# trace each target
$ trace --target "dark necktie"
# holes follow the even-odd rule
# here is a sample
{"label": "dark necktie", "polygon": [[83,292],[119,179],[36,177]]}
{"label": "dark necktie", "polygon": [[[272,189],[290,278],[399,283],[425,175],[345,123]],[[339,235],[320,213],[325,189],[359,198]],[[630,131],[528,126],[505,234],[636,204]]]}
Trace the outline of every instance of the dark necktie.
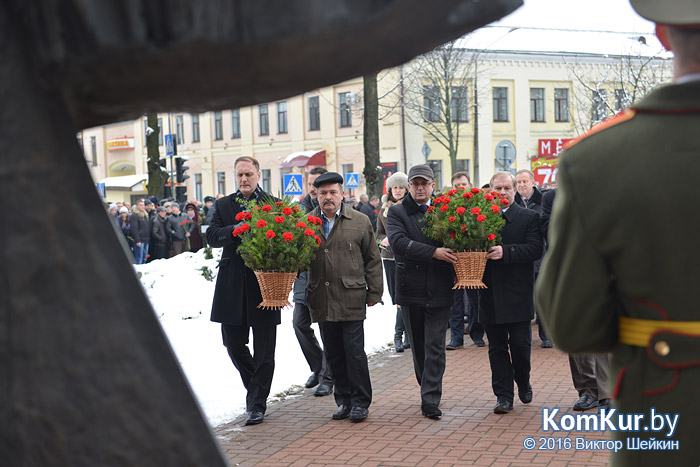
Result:
{"label": "dark necktie", "polygon": [[428,205],[420,205],[421,210],[425,213],[427,213],[428,207]]}

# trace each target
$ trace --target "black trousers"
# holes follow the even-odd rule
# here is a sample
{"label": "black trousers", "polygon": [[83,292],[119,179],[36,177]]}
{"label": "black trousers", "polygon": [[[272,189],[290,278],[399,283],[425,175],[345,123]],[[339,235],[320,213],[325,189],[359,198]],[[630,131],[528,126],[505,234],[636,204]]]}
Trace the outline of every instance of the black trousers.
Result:
{"label": "black trousers", "polygon": [[301,348],[303,354],[312,372],[319,374],[320,382],[333,383],[333,377],[324,351],[320,346],[318,341],[311,326],[312,323],[308,307],[303,303],[295,303],[292,320],[294,331]]}
{"label": "black trousers", "polygon": [[249,341],[250,327],[246,325],[236,325],[222,324],[222,332],[223,342],[234,365],[238,370],[247,393],[246,400],[246,408],[247,412],[256,411],[266,413],[266,401],[270,391],[275,366],[276,326],[253,326],[253,355],[251,355],[248,345]]}
{"label": "black trousers", "polygon": [[331,322],[319,323],[322,338],[327,357],[335,382],[334,397],[338,406],[343,405],[354,407],[368,408],[371,402],[372,391],[367,359],[364,349],[364,335],[363,320],[357,321]]}
{"label": "black trousers", "polygon": [[421,405],[430,404],[440,405],[442,391],[442,383],[446,362],[445,347],[446,333],[450,311],[450,306],[433,308],[414,305],[407,305],[402,307],[406,330],[412,349],[415,375],[421,388]]}
{"label": "black trousers", "polygon": [[531,325],[529,321],[500,324],[485,324],[485,327],[489,345],[489,358],[492,375],[492,384],[493,392],[499,400],[504,399],[512,402],[514,398],[514,380],[520,389],[526,390],[530,381]]}

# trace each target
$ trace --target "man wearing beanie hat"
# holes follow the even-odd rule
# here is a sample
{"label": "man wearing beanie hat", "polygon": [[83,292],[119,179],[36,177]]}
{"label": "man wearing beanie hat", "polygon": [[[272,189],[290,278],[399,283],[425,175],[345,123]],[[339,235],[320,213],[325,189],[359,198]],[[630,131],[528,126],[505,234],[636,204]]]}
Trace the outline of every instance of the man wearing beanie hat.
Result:
{"label": "man wearing beanie hat", "polygon": [[317,189],[319,206],[309,215],[321,218],[322,226],[320,247],[309,269],[306,301],[312,320],[318,322],[328,362],[335,381],[334,397],[338,408],[332,415],[333,420],[349,419],[354,422],[359,422],[367,418],[372,392],[367,359],[364,349],[364,322],[367,306],[372,306],[381,301],[383,290],[381,258],[372,227],[368,218],[343,203],[342,176],[332,171],[321,175],[313,182]]}
{"label": "man wearing beanie hat", "polygon": [[[656,23],[656,35],[664,46],[674,53],[674,83],[654,90],[641,101],[575,140],[560,158],[557,195],[553,204],[548,237],[550,242],[536,287],[537,307],[556,346],[569,353],[613,353],[609,377],[614,383],[614,404],[619,414],[643,414],[643,429],[632,432],[614,431],[611,436],[620,441],[635,440],[636,445],[650,441],[655,448],[625,448],[613,454],[612,465],[698,465],[697,439],[700,434],[700,404],[695,397],[700,383],[700,314],[696,305],[700,302],[700,251],[688,237],[700,229],[700,218],[691,211],[697,192],[693,176],[700,172],[700,140],[696,134],[700,124],[700,2],[696,0],[631,0],[632,7],[642,16]],[[633,200],[633,193],[639,193],[639,181],[649,178],[651,169],[655,180],[675,181],[672,191],[651,190],[640,200]],[[668,421],[661,432],[654,432],[650,414],[664,414]]]}
{"label": "man wearing beanie hat", "polygon": [[442,414],[439,408],[442,392],[442,382],[446,361],[445,348],[446,332],[450,308],[453,302],[453,282],[455,257],[450,249],[427,237],[423,231],[424,225],[421,221],[428,209],[434,188],[434,177],[432,169],[427,165],[417,165],[408,170],[409,192],[400,203],[392,207],[388,212],[387,230],[390,246],[394,252],[396,264],[396,302],[400,305],[412,350],[415,374],[421,389],[421,411],[424,416],[433,419],[439,419]]}

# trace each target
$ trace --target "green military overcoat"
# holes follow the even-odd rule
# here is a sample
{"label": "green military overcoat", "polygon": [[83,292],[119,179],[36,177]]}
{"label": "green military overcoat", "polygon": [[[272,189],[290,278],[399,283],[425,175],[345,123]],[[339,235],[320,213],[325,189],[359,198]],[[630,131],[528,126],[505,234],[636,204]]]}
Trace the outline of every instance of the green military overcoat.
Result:
{"label": "green military overcoat", "polygon": [[[657,332],[649,337],[646,345],[628,345],[620,342],[618,324],[620,316],[661,321],[700,321],[700,248],[695,243],[695,234],[700,232],[700,217],[697,213],[700,167],[700,81],[690,83],[664,87],[654,92],[633,108],[585,135],[561,156],[558,175],[559,189],[554,204],[549,233],[550,245],[536,285],[537,309],[556,345],[566,352],[612,352],[611,384],[618,412],[645,414],[640,432],[613,432],[612,437],[626,442],[630,438],[678,441],[679,451],[624,449],[612,457],[613,465],[699,466],[700,459],[700,332]],[[677,431],[667,438],[668,430],[644,432],[643,426],[649,426],[651,408],[658,412],[679,415]]]}
{"label": "green military overcoat", "polygon": [[[311,317],[314,322],[330,322],[364,320],[366,316],[366,304],[371,303],[380,303],[383,292],[383,272],[380,254],[373,228],[368,217],[343,203],[340,215],[336,218],[328,238],[321,234],[322,241],[316,256],[312,262],[309,271],[306,303],[309,308]],[[321,217],[321,209],[317,207],[309,215]]]}

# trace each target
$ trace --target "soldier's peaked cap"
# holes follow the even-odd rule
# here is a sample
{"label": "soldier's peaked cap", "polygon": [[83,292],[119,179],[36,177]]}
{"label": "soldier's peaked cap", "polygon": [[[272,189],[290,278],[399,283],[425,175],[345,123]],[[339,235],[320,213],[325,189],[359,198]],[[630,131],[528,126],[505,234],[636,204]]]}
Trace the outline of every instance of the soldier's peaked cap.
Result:
{"label": "soldier's peaked cap", "polygon": [[317,188],[324,184],[333,184],[337,183],[341,185],[343,184],[343,177],[339,174],[335,172],[326,172],[314,180],[313,185]]}
{"label": "soldier's peaked cap", "polygon": [[656,23],[672,26],[700,28],[700,1],[696,0],[629,0],[632,6],[638,14],[647,19]]}

